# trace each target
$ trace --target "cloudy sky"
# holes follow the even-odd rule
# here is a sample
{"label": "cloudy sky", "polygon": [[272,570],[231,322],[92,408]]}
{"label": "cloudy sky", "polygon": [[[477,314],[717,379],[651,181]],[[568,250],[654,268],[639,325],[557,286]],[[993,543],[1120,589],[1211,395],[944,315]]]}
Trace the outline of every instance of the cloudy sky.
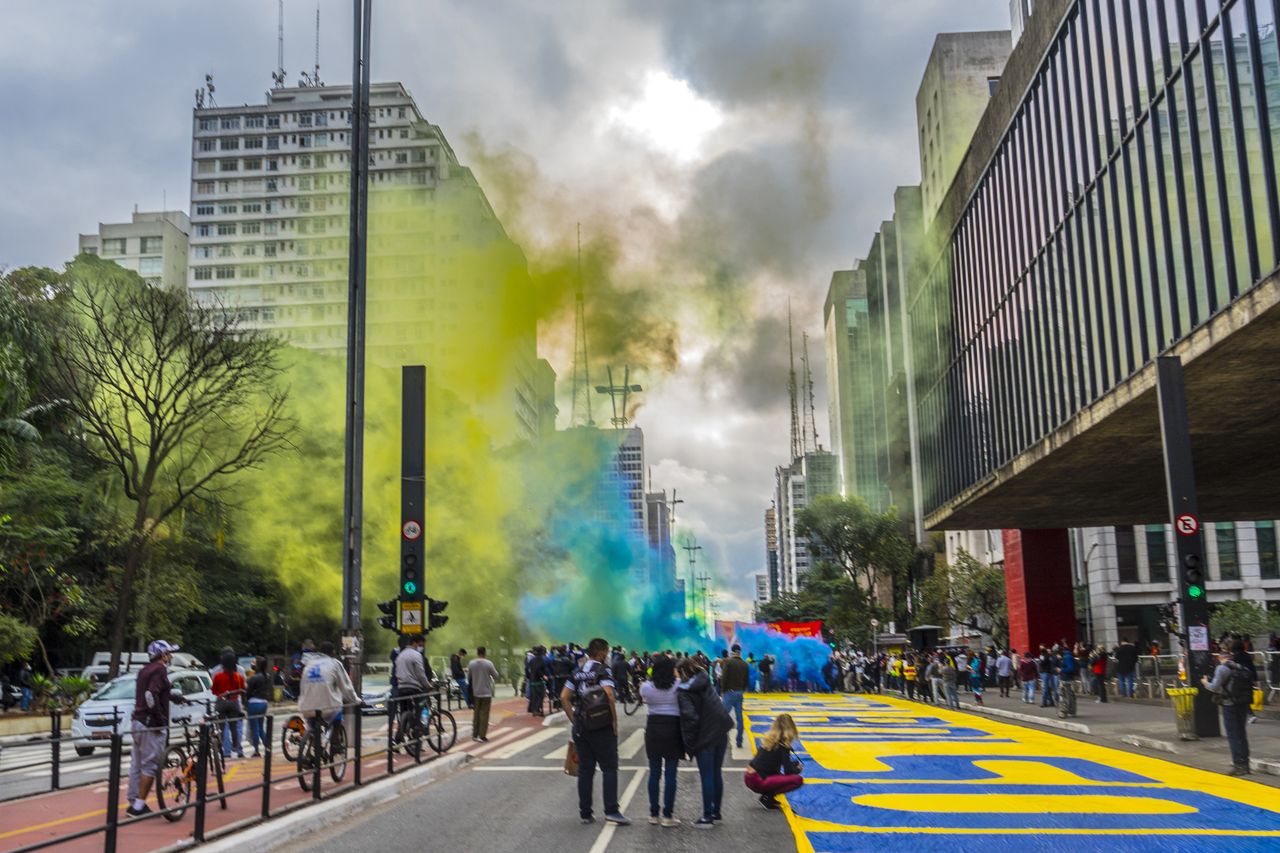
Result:
{"label": "cloudy sky", "polygon": [[[763,514],[788,446],[786,311],[790,299],[797,329],[811,336],[820,438],[827,440],[820,310],[831,271],[863,255],[879,222],[890,213],[893,187],[918,182],[913,97],[936,32],[1008,28],[1008,0],[540,0],[378,0],[375,8],[373,77],[403,82],[478,175],[506,224],[536,259],[542,247],[567,244],[577,218],[587,239],[606,234],[621,255],[617,274],[650,298],[637,304],[674,345],[674,357],[602,341],[600,349],[632,352],[647,388],[637,421],[646,434],[655,487],[679,490],[679,521],[704,547],[699,567],[719,576],[721,613],[747,615],[754,573],[763,570]],[[212,72],[220,105],[262,101],[276,60],[276,3],[269,0],[54,2],[9,7],[0,52],[0,266],[62,263],[74,254],[77,234],[140,209],[188,208],[192,93]],[[332,84],[350,81],[350,2],[321,0],[321,77]],[[285,66],[292,80],[313,64],[315,0],[286,0]],[[572,333],[554,316],[544,323],[542,347],[563,378],[568,376]]]}

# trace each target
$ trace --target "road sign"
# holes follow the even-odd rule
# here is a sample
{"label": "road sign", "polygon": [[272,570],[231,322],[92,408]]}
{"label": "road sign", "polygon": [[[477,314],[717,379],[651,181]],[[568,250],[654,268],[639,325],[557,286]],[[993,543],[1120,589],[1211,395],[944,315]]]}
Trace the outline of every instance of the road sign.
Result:
{"label": "road sign", "polygon": [[1184,513],[1177,516],[1175,520],[1175,528],[1180,535],[1187,536],[1195,535],[1200,530],[1200,521],[1193,515],[1188,513]]}
{"label": "road sign", "polygon": [[423,607],[421,601],[400,601],[400,632],[404,634],[419,634],[423,632]]}
{"label": "road sign", "polygon": [[415,520],[408,520],[403,523],[402,534],[406,540],[413,541],[419,539],[422,534],[422,528],[420,523]]}

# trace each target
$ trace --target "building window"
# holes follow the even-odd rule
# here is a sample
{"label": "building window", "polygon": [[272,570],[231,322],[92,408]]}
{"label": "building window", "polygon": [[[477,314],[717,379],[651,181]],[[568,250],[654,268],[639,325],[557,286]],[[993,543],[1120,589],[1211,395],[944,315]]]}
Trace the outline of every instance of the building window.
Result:
{"label": "building window", "polygon": [[242,213],[260,213],[262,209],[261,202],[245,202],[242,206]]}
{"label": "building window", "polygon": [[199,194],[211,194],[215,192],[215,183],[211,181],[202,181],[197,183],[196,188],[196,192]]}
{"label": "building window", "polygon": [[215,275],[217,279],[233,279],[235,276],[235,268],[231,266],[221,266],[216,268],[216,272]]}
{"label": "building window", "polygon": [[227,244],[217,246],[217,257],[222,258],[227,258],[234,257],[235,253],[232,246]]}
{"label": "building window", "polygon": [[241,233],[246,234],[256,234],[260,233],[260,223],[256,222],[245,222],[242,227]]}
{"label": "building window", "polygon": [[216,167],[216,162],[212,160],[203,160],[197,162],[197,172],[202,174],[214,172]]}
{"label": "building window", "polygon": [[139,259],[139,274],[143,276],[156,276],[162,274],[162,257],[144,257]]}
{"label": "building window", "polygon": [[238,137],[229,137],[220,139],[220,150],[238,150],[240,146],[240,142]]}
{"label": "building window", "polygon": [[240,271],[240,278],[255,278],[259,276],[258,267],[250,265],[248,266],[243,266]]}
{"label": "building window", "polygon": [[199,259],[206,259],[212,257],[212,246],[196,246],[194,249],[194,256]]}
{"label": "building window", "polygon": [[312,113],[298,113],[298,122],[299,126],[306,127],[312,126]]}
{"label": "building window", "polygon": [[238,171],[239,165],[239,161],[235,159],[225,159],[220,161],[220,171],[225,172],[229,172]]}
{"label": "building window", "polygon": [[200,131],[212,131],[217,129],[217,120],[212,118],[200,118],[198,125]]}
{"label": "building window", "polygon": [[1238,555],[1236,531],[1233,523],[1215,523],[1214,526],[1218,552],[1219,579],[1225,581],[1240,579],[1240,568]]}
{"label": "building window", "polygon": [[1280,579],[1280,556],[1277,552],[1277,541],[1274,521],[1260,521],[1255,524],[1259,565],[1261,578],[1271,580]]}
{"label": "building window", "polygon": [[220,124],[220,128],[223,130],[235,130],[240,128],[240,119],[237,115],[230,117],[222,117]]}
{"label": "building window", "polygon": [[196,235],[200,237],[205,237],[210,236],[211,230],[209,224],[199,224],[195,226]]}
{"label": "building window", "polygon": [[219,223],[217,227],[217,232],[219,236],[227,236],[236,234],[236,223]]}
{"label": "building window", "polygon": [[267,142],[266,147],[269,150],[278,150],[280,146],[279,136],[268,136],[266,142]]}
{"label": "building window", "polygon": [[140,254],[154,254],[163,252],[163,241],[162,237],[154,236],[145,236],[140,238]]}
{"label": "building window", "polygon": [[1164,525],[1148,525],[1146,529],[1146,540],[1149,571],[1149,582],[1154,583],[1167,583],[1169,578],[1168,554],[1165,529]]}
{"label": "building window", "polygon": [[235,204],[223,204],[219,206],[219,213],[223,215],[232,215],[238,213],[238,206]]}
{"label": "building window", "polygon": [[1001,78],[998,76],[990,76],[987,78],[988,96],[994,96],[998,88]]}
{"label": "building window", "polygon": [[254,115],[245,117],[245,128],[262,128],[264,123],[262,115]]}
{"label": "building window", "polygon": [[204,205],[197,205],[195,209],[197,216],[211,216],[214,212],[214,206],[210,204]]}
{"label": "building window", "polygon": [[280,117],[277,115],[269,115],[266,120],[266,124],[267,128],[280,128]]}
{"label": "building window", "polygon": [[263,137],[247,137],[244,141],[244,147],[247,149],[262,149],[264,146]]}
{"label": "building window", "polygon": [[260,170],[262,167],[262,158],[247,158],[244,162],[244,166],[245,170],[252,171]]}
{"label": "building window", "polygon": [[120,255],[124,255],[126,251],[126,238],[106,238],[102,240],[102,254],[105,256]]}
{"label": "building window", "polygon": [[203,152],[207,152],[216,150],[216,140],[212,139],[200,139],[198,147],[199,151]]}
{"label": "building window", "polygon": [[1130,527],[1119,527],[1115,529],[1116,545],[1116,556],[1120,584],[1134,584],[1140,582],[1138,576],[1134,530]]}
{"label": "building window", "polygon": [[210,280],[212,277],[212,269],[209,267],[195,267],[193,271],[193,276],[195,280]]}

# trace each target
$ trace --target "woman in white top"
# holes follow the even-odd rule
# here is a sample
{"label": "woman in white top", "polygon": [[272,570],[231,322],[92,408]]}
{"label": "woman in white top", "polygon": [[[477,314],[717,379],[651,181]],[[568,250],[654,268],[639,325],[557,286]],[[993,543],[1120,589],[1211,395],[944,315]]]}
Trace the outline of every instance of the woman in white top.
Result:
{"label": "woman in white top", "polygon": [[[659,655],[653,659],[651,678],[642,684],[640,693],[647,710],[645,746],[650,768],[649,779],[650,823],[670,827],[678,826],[680,822],[673,814],[676,791],[678,763],[684,752],[681,736],[679,707],[677,693],[674,660],[666,655]],[[660,819],[659,814],[659,794],[661,778],[665,774],[665,788]]]}

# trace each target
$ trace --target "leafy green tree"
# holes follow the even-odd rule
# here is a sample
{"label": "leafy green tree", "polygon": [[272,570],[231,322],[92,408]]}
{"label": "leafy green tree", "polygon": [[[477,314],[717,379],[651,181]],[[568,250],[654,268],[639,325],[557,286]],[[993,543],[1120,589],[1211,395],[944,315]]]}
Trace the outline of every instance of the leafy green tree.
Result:
{"label": "leafy green tree", "polygon": [[926,620],[946,625],[960,626],[990,634],[997,646],[1007,646],[1009,631],[1004,570],[981,562],[961,548],[954,564],[940,567],[922,583],[922,614]]}
{"label": "leafy green tree", "polygon": [[912,544],[902,535],[897,511],[894,507],[883,513],[875,513],[864,500],[858,497],[823,496],[818,498],[798,514],[796,522],[797,534],[808,538],[811,550],[818,559],[832,562],[846,573],[852,582],[866,593],[870,601],[878,605],[883,601],[885,592],[891,593],[904,582],[914,551]]}
{"label": "leafy green tree", "polygon": [[35,629],[15,617],[0,612],[0,665],[28,659],[36,645],[38,635]]}
{"label": "leafy green tree", "polygon": [[111,618],[112,675],[117,672],[132,614],[136,582],[158,529],[193,499],[212,494],[235,473],[254,468],[287,444],[291,425],[285,416],[286,392],[279,386],[279,340],[239,328],[235,312],[200,307],[187,293],[149,287],[137,275],[109,262],[83,254],[67,268],[65,301],[72,317],[54,338],[51,363],[57,390],[77,420],[92,453],[116,470],[125,498],[133,504],[118,580],[118,599]]}
{"label": "leafy green tree", "polygon": [[1280,616],[1267,610],[1255,601],[1248,599],[1222,601],[1214,606],[1210,619],[1210,629],[1215,637],[1232,634],[1253,638],[1280,629]]}
{"label": "leafy green tree", "polygon": [[762,622],[823,620],[825,631],[833,638],[869,647],[872,636],[871,619],[885,614],[872,603],[867,592],[855,584],[838,564],[823,560],[816,563],[802,579],[799,593],[782,593],[771,601],[759,606],[756,617]]}

